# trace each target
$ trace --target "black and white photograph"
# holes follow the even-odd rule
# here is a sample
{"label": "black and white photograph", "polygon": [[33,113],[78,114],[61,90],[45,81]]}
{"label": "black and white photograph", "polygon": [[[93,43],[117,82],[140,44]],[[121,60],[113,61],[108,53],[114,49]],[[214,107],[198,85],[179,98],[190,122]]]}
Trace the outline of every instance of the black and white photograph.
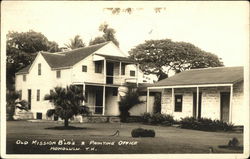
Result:
{"label": "black and white photograph", "polygon": [[249,3],[245,1],[64,1],[1,1],[1,8],[1,158],[137,158],[249,158],[249,17]]}

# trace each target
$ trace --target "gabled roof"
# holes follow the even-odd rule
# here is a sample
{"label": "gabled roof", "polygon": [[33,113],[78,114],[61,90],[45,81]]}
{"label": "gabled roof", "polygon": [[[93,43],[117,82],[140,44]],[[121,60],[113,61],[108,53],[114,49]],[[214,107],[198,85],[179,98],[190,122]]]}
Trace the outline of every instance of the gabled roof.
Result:
{"label": "gabled roof", "polygon": [[173,76],[155,83],[153,87],[162,86],[169,86],[188,85],[193,85],[212,84],[233,84],[237,82],[243,81],[244,77],[243,72],[243,67],[217,67],[215,68],[193,69],[186,71],[184,71]]}
{"label": "gabled roof", "polygon": [[[68,51],[55,53],[41,52],[41,54],[49,65],[50,67],[54,69],[59,68],[65,68],[73,66],[73,65],[82,60],[93,53],[98,50],[110,42],[105,42],[103,43],[86,47],[82,48],[80,48]],[[17,74],[24,74],[29,73],[29,68],[30,70],[31,65],[29,65],[27,66],[16,73]]]}
{"label": "gabled roof", "polygon": [[73,66],[73,65],[82,60],[93,53],[101,48],[107,44],[109,43],[107,42],[87,47],[76,49],[69,51],[57,53],[41,53],[44,58],[47,62],[51,68],[61,68]]}
{"label": "gabled roof", "polygon": [[16,74],[27,74],[28,73],[31,66],[32,65],[29,65],[25,67],[18,71]]}

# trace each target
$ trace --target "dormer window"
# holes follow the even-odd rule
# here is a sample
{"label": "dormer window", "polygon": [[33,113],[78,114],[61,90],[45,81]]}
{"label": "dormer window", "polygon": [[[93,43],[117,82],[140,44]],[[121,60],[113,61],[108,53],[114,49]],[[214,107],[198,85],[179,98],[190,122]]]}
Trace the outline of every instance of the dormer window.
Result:
{"label": "dormer window", "polygon": [[38,75],[41,75],[41,63],[39,63],[38,66]]}

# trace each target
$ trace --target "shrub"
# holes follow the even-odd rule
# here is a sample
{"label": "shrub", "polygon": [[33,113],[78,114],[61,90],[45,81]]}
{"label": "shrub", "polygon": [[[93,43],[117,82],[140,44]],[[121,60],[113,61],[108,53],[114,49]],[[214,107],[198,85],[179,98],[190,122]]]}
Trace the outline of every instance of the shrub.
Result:
{"label": "shrub", "polygon": [[142,116],[142,120],[144,123],[153,124],[159,124],[166,125],[170,126],[171,125],[175,122],[173,118],[173,116],[169,115],[168,115],[157,113],[151,115],[150,113],[144,113]]}
{"label": "shrub", "polygon": [[155,137],[155,131],[153,130],[148,129],[136,128],[138,129],[133,129],[131,133],[132,137]]}
{"label": "shrub", "polygon": [[144,115],[143,113],[141,117],[143,122],[145,123],[149,123],[151,118],[151,117],[150,113],[144,113]]}
{"label": "shrub", "polygon": [[162,114],[158,113],[156,113],[152,115],[151,118],[151,123],[154,124],[162,124],[166,123],[165,124],[167,123],[171,125],[172,125],[174,121],[173,116],[169,115]]}
{"label": "shrub", "polygon": [[229,124],[225,122],[218,120],[214,120],[206,118],[203,118],[197,119],[193,117],[185,117],[187,118],[182,118],[180,122],[181,125],[180,126],[181,128],[192,129],[198,130],[211,131],[219,131],[217,130],[224,131],[231,131],[233,128],[233,124]]}
{"label": "shrub", "polygon": [[139,98],[139,94],[138,90],[133,90],[132,88],[128,88],[128,90],[127,94],[123,97],[120,98],[122,99],[118,102],[119,106],[120,116],[122,122],[126,122],[127,119],[130,115],[129,110],[133,107],[139,104],[144,103],[144,101],[141,101]]}
{"label": "shrub", "polygon": [[228,145],[228,146],[232,147],[236,147],[239,146],[239,142],[237,138],[235,137],[233,137],[232,140],[229,140]]}

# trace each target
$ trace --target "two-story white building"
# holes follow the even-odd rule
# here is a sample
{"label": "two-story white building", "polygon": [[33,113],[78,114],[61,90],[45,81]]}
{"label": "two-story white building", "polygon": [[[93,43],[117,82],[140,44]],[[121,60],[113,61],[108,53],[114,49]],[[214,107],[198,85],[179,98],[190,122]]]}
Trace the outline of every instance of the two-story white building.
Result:
{"label": "two-story white building", "polygon": [[[100,44],[68,51],[55,53],[39,52],[32,64],[16,73],[16,90],[21,92],[21,98],[28,101],[30,110],[33,114],[33,118],[38,119],[45,119],[47,110],[53,108],[53,105],[48,101],[44,101],[44,96],[50,92],[56,86],[66,87],[68,85],[77,85],[82,89],[86,99],[85,103],[90,109],[93,114],[115,116],[119,115],[118,102],[120,98],[118,88],[122,88],[126,86],[127,83],[132,83],[136,84],[148,82],[149,80],[142,77],[146,76],[139,70],[139,66],[117,47],[111,42],[106,42]],[[131,113],[137,115],[143,110],[146,110],[146,104],[142,104],[139,108],[133,109],[136,111]]]}

